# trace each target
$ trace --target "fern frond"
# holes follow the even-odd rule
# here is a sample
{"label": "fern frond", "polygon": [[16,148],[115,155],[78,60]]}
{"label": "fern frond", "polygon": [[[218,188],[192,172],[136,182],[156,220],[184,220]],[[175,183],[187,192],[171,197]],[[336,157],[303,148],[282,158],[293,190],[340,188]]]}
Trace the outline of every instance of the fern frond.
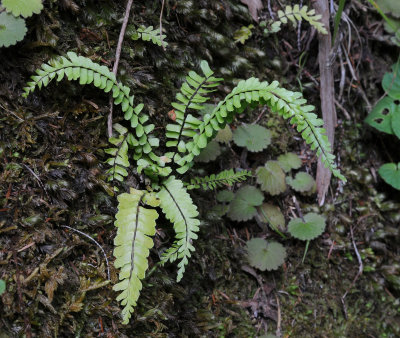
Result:
{"label": "fern frond", "polygon": [[154,236],[155,232],[155,222],[158,217],[157,211],[153,209],[147,209],[141,205],[147,205],[153,207],[159,206],[159,201],[154,194],[139,190],[131,189],[130,193],[123,193],[118,196],[119,204],[115,224],[117,228],[117,235],[114,240],[115,249],[113,253],[116,259],[114,264],[115,268],[120,268],[119,281],[113,288],[114,291],[122,291],[117,298],[125,308],[122,311],[123,321],[124,325],[128,323],[141,291],[142,287],[141,279],[145,278],[145,273],[148,267],[148,261],[149,251],[153,246],[153,239],[149,236]]}
{"label": "fern frond", "polygon": [[109,142],[116,147],[114,147],[105,149],[105,153],[106,153],[112,156],[105,161],[112,167],[105,172],[109,174],[108,181],[118,180],[118,181],[122,182],[127,175],[128,177],[128,173],[126,169],[130,165],[128,157],[128,144],[127,140],[128,136],[132,136],[125,127],[119,124],[114,124],[113,129],[120,135],[117,137],[113,137],[109,138]]}
{"label": "fern frond", "polygon": [[131,140],[135,148],[135,159],[142,159],[142,163],[139,165],[138,172],[146,167],[146,170],[162,174],[164,165],[153,151],[153,147],[158,147],[158,139],[149,137],[149,135],[154,128],[153,124],[144,125],[149,119],[148,115],[141,113],[144,104],[134,105],[134,95],[130,95],[130,89],[117,81],[115,75],[106,67],[93,62],[88,58],[82,56],[78,56],[72,52],[68,52],[66,57],[61,56],[52,60],[47,64],[43,64],[40,68],[36,70],[37,75],[31,77],[32,81],[27,83],[27,85],[24,89],[25,93],[21,96],[26,97],[38,87],[40,89],[47,86],[55,77],[58,83],[66,76],[68,80],[79,80],[80,85],[91,84],[107,93],[111,91],[114,100],[114,104],[121,105],[125,120],[130,121],[132,128],[134,128],[136,136]]}
{"label": "fern frond", "polygon": [[201,188],[205,190],[213,190],[219,187],[227,186],[231,186],[235,183],[240,182],[245,180],[252,175],[251,171],[246,170],[234,172],[235,170],[232,169],[223,171],[218,174],[213,174],[209,176],[203,177],[196,177],[191,179],[190,183],[186,183],[186,189],[188,190],[197,189]]}
{"label": "fern frond", "polygon": [[185,81],[182,85],[180,91],[176,96],[177,102],[173,102],[172,105],[174,109],[174,123],[171,123],[166,126],[166,135],[169,140],[166,144],[169,147],[177,147],[177,148],[171,157],[178,164],[182,156],[180,154],[187,152],[186,145],[187,137],[193,137],[196,133],[196,131],[201,123],[202,122],[187,111],[192,110],[202,110],[204,107],[204,103],[208,101],[207,94],[214,91],[212,88],[216,87],[224,79],[213,77],[214,73],[210,68],[207,62],[203,60],[200,65],[202,71],[204,76],[200,76],[195,71],[190,71]]}
{"label": "fern frond", "polygon": [[156,28],[157,29],[153,29],[153,26],[147,26],[149,27],[141,26],[131,35],[131,40],[138,40],[140,39],[144,41],[150,41],[154,44],[160,46],[165,45],[163,46],[167,46],[168,44],[164,39],[167,37],[164,34],[160,35],[160,30]]}
{"label": "fern frond", "polygon": [[200,222],[197,218],[198,214],[197,208],[194,204],[190,196],[184,187],[182,181],[178,180],[173,176],[163,183],[161,188],[157,195],[160,201],[160,206],[166,216],[173,224],[174,229],[176,233],[176,240],[171,248],[167,249],[162,256],[162,262],[173,261],[180,259],[178,266],[177,281],[179,282],[181,279],[185,270],[185,266],[191,256],[191,252],[195,251],[192,241],[198,238],[197,234]]}
{"label": "fern frond", "polygon": [[282,24],[286,24],[290,21],[294,27],[297,27],[298,21],[305,20],[319,32],[323,34],[327,34],[327,31],[324,25],[320,20],[322,15],[316,14],[314,9],[309,10],[307,5],[302,7],[302,8],[297,4],[293,6],[286,6],[284,11],[280,10],[278,12],[278,19],[271,22],[271,32],[276,32],[280,31]]}
{"label": "fern frond", "polygon": [[217,131],[224,128],[226,124],[231,122],[235,114],[243,112],[246,107],[250,105],[265,104],[273,111],[281,115],[291,123],[297,125],[297,129],[303,138],[319,156],[326,167],[330,169],[335,176],[345,181],[345,178],[341,175],[334,162],[334,155],[331,154],[331,147],[326,135],[325,129],[321,127],[323,125],[323,121],[313,114],[314,106],[306,105],[306,101],[299,92],[293,92],[280,87],[278,81],[273,81],[272,83],[262,82],[255,78],[250,78],[247,80],[242,80],[218,105],[211,114],[206,114],[203,121],[199,126],[199,133],[193,137],[193,141],[188,143],[186,148],[191,151],[179,162],[182,167],[177,170],[183,174],[191,165],[192,161],[215,135]]}

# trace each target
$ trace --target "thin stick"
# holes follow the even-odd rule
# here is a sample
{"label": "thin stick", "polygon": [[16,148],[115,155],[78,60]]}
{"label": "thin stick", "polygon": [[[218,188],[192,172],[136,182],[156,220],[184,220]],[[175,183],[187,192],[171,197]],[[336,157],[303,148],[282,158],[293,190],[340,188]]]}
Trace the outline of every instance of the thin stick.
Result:
{"label": "thin stick", "polygon": [[162,0],[162,6],[160,14],[159,23],[160,21],[160,35],[161,45],[164,51],[166,50],[165,46],[163,42],[162,25],[162,20],[164,8],[165,0]]}
{"label": "thin stick", "polygon": [[[129,18],[130,12],[133,2],[133,0],[129,0],[127,5],[126,8],[122,26],[121,29],[119,37],[115,56],[115,60],[113,68],[113,72],[116,76],[118,74],[117,73],[120,57],[122,46],[123,41],[125,33]],[[108,135],[109,139],[112,135],[112,125],[113,105],[113,101],[111,96],[110,98],[110,110],[107,123]]]}
{"label": "thin stick", "polygon": [[101,245],[94,239],[92,237],[81,231],[65,225],[61,225],[61,227],[67,228],[80,234],[84,236],[96,244],[101,250],[105,259],[107,268],[107,274],[108,280],[111,280],[110,277],[109,263],[105,252]]}

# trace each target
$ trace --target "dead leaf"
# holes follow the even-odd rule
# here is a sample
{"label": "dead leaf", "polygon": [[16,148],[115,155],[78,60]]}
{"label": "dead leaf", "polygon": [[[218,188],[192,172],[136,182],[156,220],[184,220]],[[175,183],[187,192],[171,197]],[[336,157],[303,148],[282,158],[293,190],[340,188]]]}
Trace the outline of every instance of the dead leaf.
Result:
{"label": "dead leaf", "polygon": [[259,21],[258,16],[258,10],[262,9],[263,7],[261,0],[241,0],[242,3],[248,6],[249,11],[254,21],[258,22]]}

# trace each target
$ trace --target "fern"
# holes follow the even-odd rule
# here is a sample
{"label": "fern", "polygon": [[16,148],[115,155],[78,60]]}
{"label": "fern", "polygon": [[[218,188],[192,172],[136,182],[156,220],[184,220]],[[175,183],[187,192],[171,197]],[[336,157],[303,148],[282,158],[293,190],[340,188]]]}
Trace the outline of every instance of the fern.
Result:
{"label": "fern", "polygon": [[117,137],[113,137],[109,138],[109,142],[117,147],[105,149],[106,153],[113,156],[105,161],[112,167],[106,171],[109,175],[108,180],[110,181],[117,180],[121,182],[125,179],[123,178],[129,175],[126,169],[130,165],[128,157],[128,145],[127,138],[132,135],[128,131],[128,129],[119,124],[114,124],[113,129],[120,135]]}
{"label": "fern", "polygon": [[132,34],[131,35],[131,39],[134,40],[138,40],[140,39],[144,41],[152,41],[153,44],[160,46],[164,45],[165,46],[169,45],[168,44],[164,39],[167,37],[164,34],[160,35],[160,30],[158,29],[153,29],[153,26],[145,27],[146,26],[141,26]]}
{"label": "fern", "polygon": [[153,151],[153,147],[157,147],[159,142],[157,138],[148,136],[155,129],[153,124],[144,125],[149,119],[148,115],[141,113],[144,104],[134,105],[134,95],[130,95],[130,89],[117,81],[115,76],[107,67],[98,65],[87,58],[79,56],[72,52],[68,52],[66,57],[62,56],[52,60],[48,64],[44,64],[35,72],[38,74],[31,77],[32,81],[27,83],[27,87],[25,87],[23,97],[26,97],[38,87],[40,89],[47,86],[55,77],[58,83],[66,76],[70,80],[79,80],[79,84],[83,85],[93,83],[94,86],[99,88],[107,93],[111,91],[116,105],[121,104],[121,108],[124,113],[124,119],[130,121],[131,126],[135,131],[136,136],[129,139],[135,150],[134,160],[141,159],[140,164],[138,161],[138,173],[145,169],[149,174],[156,173],[159,175],[168,175],[170,171],[163,169],[164,164]]}
{"label": "fern", "polygon": [[166,216],[173,224],[176,235],[176,240],[171,248],[167,249],[162,256],[162,262],[164,263],[168,261],[173,262],[178,259],[181,259],[178,264],[177,281],[181,280],[192,251],[195,251],[192,241],[198,238],[197,234],[200,222],[197,218],[198,214],[197,208],[193,203],[191,198],[184,187],[182,181],[178,180],[172,175],[162,186],[160,191],[156,194],[160,201],[160,206]]}
{"label": "fern", "polygon": [[217,86],[222,79],[213,77],[213,72],[206,61],[202,61],[200,66],[204,76],[199,75],[193,71],[190,71],[185,81],[182,85],[180,91],[176,96],[177,102],[173,102],[172,105],[174,109],[174,123],[171,123],[166,126],[166,135],[169,140],[166,144],[167,147],[177,147],[177,149],[174,153],[166,154],[179,164],[181,160],[181,154],[187,152],[188,150],[186,146],[186,138],[195,136],[197,128],[202,122],[187,111],[191,110],[200,110],[204,109],[204,104],[208,99],[206,95],[214,90],[210,89]]}
{"label": "fern", "polygon": [[325,166],[331,170],[334,175],[344,181],[346,180],[337,168],[334,162],[334,156],[330,153],[331,147],[326,135],[325,129],[321,127],[324,123],[314,113],[309,113],[314,110],[314,106],[310,105],[305,105],[307,101],[303,98],[301,93],[297,92],[292,92],[280,87],[278,81],[273,81],[272,83],[262,82],[255,78],[250,78],[247,80],[242,80],[218,105],[211,114],[206,114],[203,122],[198,126],[199,132],[185,147],[191,151],[179,162],[182,165],[181,172],[185,172],[191,165],[192,161],[215,135],[217,131],[224,128],[226,124],[232,121],[234,114],[243,112],[248,105],[264,104],[271,108],[272,111],[282,115],[285,119],[289,119],[291,124],[296,124],[298,130],[303,138],[320,157]]}
{"label": "fern", "polygon": [[190,180],[190,183],[185,184],[187,190],[197,189],[201,188],[205,190],[213,190],[219,187],[227,186],[231,186],[235,183],[243,181],[247,179],[247,177],[252,176],[251,171],[243,170],[244,171],[239,171],[235,173],[233,169],[225,170],[218,174],[213,174],[209,176],[203,177],[196,177]]}
{"label": "fern", "polygon": [[114,240],[115,247],[114,252],[116,259],[114,264],[116,268],[120,268],[119,279],[119,283],[113,286],[113,290],[121,292],[117,298],[125,308],[122,311],[123,321],[124,325],[128,323],[142,288],[141,278],[142,280],[148,267],[147,257],[149,256],[149,251],[153,246],[153,241],[151,237],[155,234],[155,222],[158,217],[158,213],[154,210],[145,208],[141,204],[155,207],[159,205],[159,201],[153,193],[149,193],[139,190],[131,189],[130,193],[123,193],[118,196],[119,205],[115,223],[117,230],[117,235]]}
{"label": "fern", "polygon": [[302,8],[297,4],[293,6],[286,6],[285,11],[279,10],[277,14],[278,14],[278,20],[269,22],[271,26],[270,30],[266,30],[267,33],[271,32],[275,33],[281,30],[281,25],[291,22],[294,27],[297,27],[297,23],[302,20],[305,20],[319,32],[323,34],[327,34],[327,31],[325,27],[320,21],[321,15],[315,13],[315,9],[308,10],[308,6],[303,6]]}

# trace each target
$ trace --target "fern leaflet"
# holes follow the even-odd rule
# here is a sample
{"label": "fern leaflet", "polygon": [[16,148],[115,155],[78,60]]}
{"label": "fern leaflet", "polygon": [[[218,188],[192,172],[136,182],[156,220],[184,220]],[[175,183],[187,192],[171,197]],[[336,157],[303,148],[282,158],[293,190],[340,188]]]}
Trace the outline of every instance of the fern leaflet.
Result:
{"label": "fern leaflet", "polygon": [[162,186],[161,190],[157,194],[157,196],[160,200],[160,206],[166,216],[173,224],[177,239],[174,243],[171,248],[167,249],[162,256],[162,262],[173,261],[180,259],[178,266],[177,281],[179,282],[181,279],[185,270],[185,266],[191,256],[191,252],[196,250],[195,249],[191,242],[198,238],[197,233],[199,230],[200,221],[196,218],[198,215],[197,207],[193,203],[192,199],[183,186],[182,181],[178,180],[172,175]]}
{"label": "fern leaflet", "polygon": [[116,259],[114,264],[116,268],[120,268],[119,281],[112,289],[121,292],[117,298],[125,308],[122,311],[123,321],[124,325],[128,323],[142,288],[141,279],[145,278],[145,273],[148,267],[148,261],[149,251],[153,246],[153,241],[151,237],[155,234],[155,222],[158,217],[156,210],[144,208],[141,204],[155,207],[159,205],[159,201],[154,194],[139,190],[131,189],[130,193],[123,193],[118,196],[119,205],[115,223],[117,230],[117,235],[114,240],[115,247],[114,252]]}
{"label": "fern leaflet", "polygon": [[140,39],[144,41],[152,41],[152,43],[156,45],[161,46],[164,44],[165,47],[169,44],[164,40],[166,37],[163,33],[161,37],[159,29],[153,29],[153,26],[147,26],[149,27],[141,26],[132,34],[131,35],[131,39],[134,40],[138,40]]}
{"label": "fern leaflet", "polygon": [[239,171],[235,173],[233,169],[223,171],[218,174],[213,174],[209,176],[203,177],[196,177],[191,179],[190,183],[186,183],[186,189],[188,190],[197,189],[201,188],[205,190],[213,190],[219,187],[227,186],[231,186],[235,183],[243,181],[247,179],[247,177],[252,176],[251,171],[243,170],[244,171]]}
{"label": "fern leaflet", "polygon": [[275,33],[281,30],[281,25],[291,22],[294,27],[297,27],[298,22],[302,20],[302,19],[308,22],[312,26],[319,32],[323,34],[328,34],[324,24],[320,22],[321,16],[320,14],[315,14],[315,9],[308,10],[308,6],[301,7],[297,4],[293,6],[286,6],[284,11],[280,10],[278,12],[278,19],[275,21],[270,21],[271,28],[266,30],[266,33]]}

